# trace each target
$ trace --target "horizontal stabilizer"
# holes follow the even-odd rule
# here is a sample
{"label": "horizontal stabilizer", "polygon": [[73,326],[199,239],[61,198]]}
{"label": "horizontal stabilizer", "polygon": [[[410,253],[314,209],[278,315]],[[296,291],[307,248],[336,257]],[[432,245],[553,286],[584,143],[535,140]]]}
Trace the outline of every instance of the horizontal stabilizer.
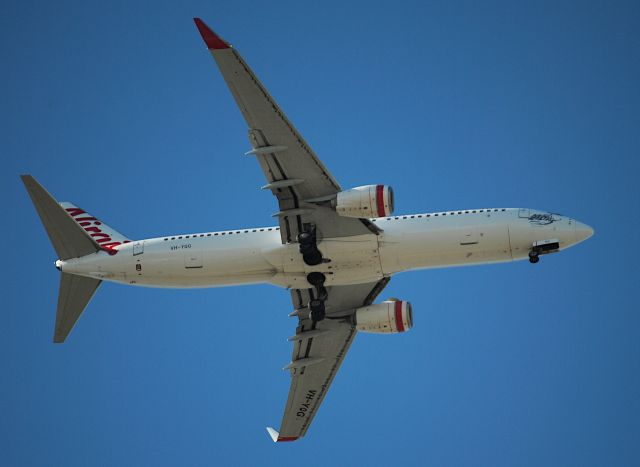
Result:
{"label": "horizontal stabilizer", "polygon": [[64,260],[83,256],[94,253],[100,249],[97,244],[72,218],[65,210],[31,175],[22,175],[21,178],[29,194],[54,248],[60,259]]}
{"label": "horizontal stabilizer", "polygon": [[80,316],[84,310],[102,281],[97,279],[74,275],[66,273],[61,273],[54,337],[54,343],[60,343],[64,342]]}

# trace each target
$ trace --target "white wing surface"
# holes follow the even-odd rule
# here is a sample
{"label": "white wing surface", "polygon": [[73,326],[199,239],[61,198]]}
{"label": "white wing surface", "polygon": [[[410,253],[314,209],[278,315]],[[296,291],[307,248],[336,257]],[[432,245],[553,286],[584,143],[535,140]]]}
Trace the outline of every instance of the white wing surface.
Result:
{"label": "white wing surface", "polygon": [[341,191],[341,187],[302,137],[236,50],[216,34],[198,18],[194,18],[195,22],[204,41],[216,62],[248,126],[249,139],[252,149],[246,153],[256,157],[268,182],[264,188],[271,189],[278,200],[280,224],[283,243],[295,242],[297,234],[302,230],[302,223],[311,222],[315,224],[319,235],[325,237],[340,237],[379,232],[369,220],[340,217],[333,210],[304,201],[332,196]]}
{"label": "white wing surface", "polygon": [[327,317],[322,321],[315,323],[308,318],[308,311],[304,308],[310,297],[311,290],[291,290],[292,300],[295,308],[300,311],[298,318],[299,322],[295,335],[288,339],[293,343],[292,361],[288,366],[291,376],[291,385],[279,432],[271,428],[267,428],[274,441],[293,441],[305,435],[346,355],[357,332],[349,313],[353,309],[371,304],[390,280],[386,278],[378,282],[347,286],[329,287],[329,298],[327,302]]}

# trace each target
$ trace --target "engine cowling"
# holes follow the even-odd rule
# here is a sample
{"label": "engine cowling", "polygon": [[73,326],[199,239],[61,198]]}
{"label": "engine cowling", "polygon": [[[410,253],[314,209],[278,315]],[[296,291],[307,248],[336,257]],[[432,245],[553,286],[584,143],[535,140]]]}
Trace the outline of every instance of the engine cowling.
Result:
{"label": "engine cowling", "polygon": [[355,311],[355,321],[356,327],[359,331],[371,333],[398,333],[405,332],[412,328],[413,324],[412,315],[412,307],[409,302],[397,300],[389,300],[382,303],[359,308]]}
{"label": "engine cowling", "polygon": [[352,188],[337,194],[335,209],[338,214],[345,217],[368,218],[384,217],[392,214],[394,201],[393,190],[390,186],[382,185],[369,185]]}

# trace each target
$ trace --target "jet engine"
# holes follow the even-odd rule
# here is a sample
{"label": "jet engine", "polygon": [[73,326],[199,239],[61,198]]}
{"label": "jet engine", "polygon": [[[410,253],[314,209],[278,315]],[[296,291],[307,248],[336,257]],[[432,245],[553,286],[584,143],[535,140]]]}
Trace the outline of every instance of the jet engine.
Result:
{"label": "jet engine", "polygon": [[356,327],[359,331],[371,333],[399,333],[408,331],[413,326],[412,317],[412,308],[409,302],[397,300],[388,300],[378,304],[358,308],[355,313],[355,323]]}
{"label": "jet engine", "polygon": [[390,186],[382,185],[367,185],[353,188],[345,191],[339,192],[335,200],[335,207],[338,214],[345,217],[370,218],[383,217],[391,215],[393,211],[393,190]]}

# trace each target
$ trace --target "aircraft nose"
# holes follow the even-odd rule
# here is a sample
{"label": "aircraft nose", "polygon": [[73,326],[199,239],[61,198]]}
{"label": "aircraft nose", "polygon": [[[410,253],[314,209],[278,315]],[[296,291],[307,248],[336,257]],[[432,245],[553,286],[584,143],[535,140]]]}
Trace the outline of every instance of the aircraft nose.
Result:
{"label": "aircraft nose", "polygon": [[575,224],[575,235],[576,243],[581,242],[589,238],[594,234],[594,229],[589,226],[583,223],[576,221]]}

